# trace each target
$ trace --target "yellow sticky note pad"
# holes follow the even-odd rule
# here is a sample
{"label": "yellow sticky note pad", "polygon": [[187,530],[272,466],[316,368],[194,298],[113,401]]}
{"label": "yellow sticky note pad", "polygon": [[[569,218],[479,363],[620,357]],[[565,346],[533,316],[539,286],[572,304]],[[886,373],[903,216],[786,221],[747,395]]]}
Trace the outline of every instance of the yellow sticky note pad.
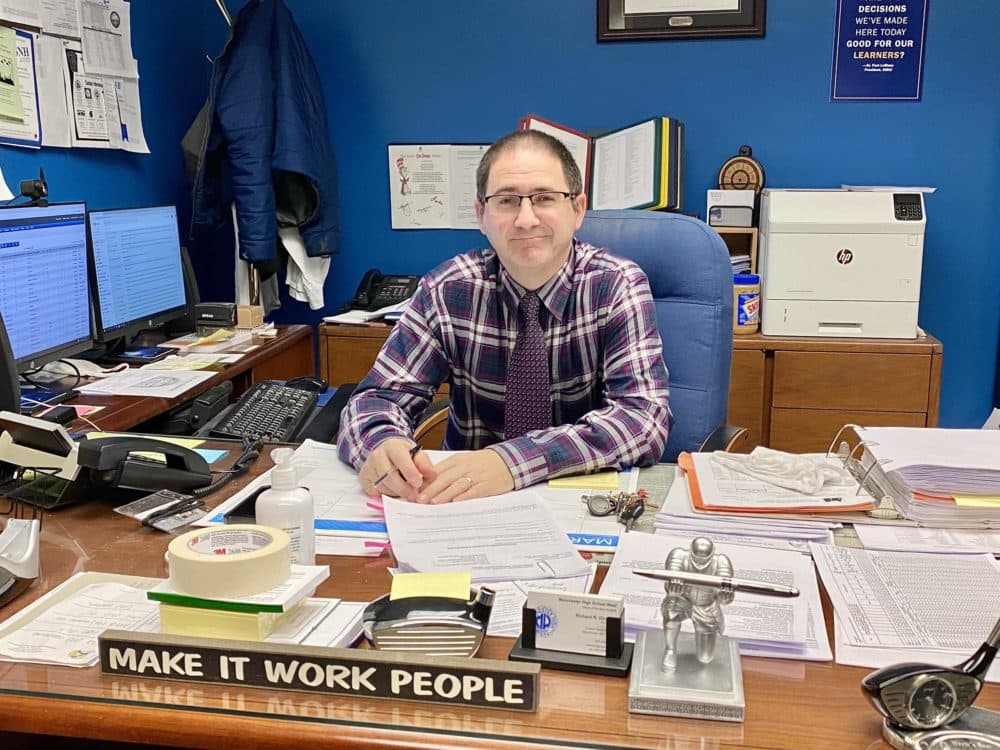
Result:
{"label": "yellow sticky note pad", "polygon": [[955,504],[960,507],[996,508],[1000,508],[1000,496],[974,495],[961,495],[954,495]]}
{"label": "yellow sticky note pad", "polygon": [[185,437],[144,435],[112,432],[94,432],[87,433],[87,439],[95,439],[107,437],[120,437],[145,438],[193,449],[203,444],[206,439]]}
{"label": "yellow sticky note pad", "polygon": [[570,476],[552,479],[548,480],[548,487],[562,489],[598,489],[615,491],[619,489],[619,483],[618,472],[613,469],[592,474]]}
{"label": "yellow sticky note pad", "polygon": [[471,576],[470,572],[458,573],[442,573],[401,573],[393,576],[390,594],[390,600],[394,600],[422,596],[438,596],[465,600],[469,599],[471,583]]}

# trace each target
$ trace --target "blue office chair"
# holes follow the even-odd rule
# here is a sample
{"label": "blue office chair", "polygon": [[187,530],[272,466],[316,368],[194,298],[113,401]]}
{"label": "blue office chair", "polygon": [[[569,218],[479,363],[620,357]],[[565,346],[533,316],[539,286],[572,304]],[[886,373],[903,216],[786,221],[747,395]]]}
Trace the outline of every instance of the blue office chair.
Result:
{"label": "blue office chair", "polygon": [[702,221],[683,215],[642,210],[589,211],[576,237],[638,263],[649,278],[666,365],[669,371],[670,404],[675,420],[662,460],[674,462],[681,451],[732,449],[746,434],[746,430],[726,426],[733,332],[733,283],[729,251],[720,236]]}

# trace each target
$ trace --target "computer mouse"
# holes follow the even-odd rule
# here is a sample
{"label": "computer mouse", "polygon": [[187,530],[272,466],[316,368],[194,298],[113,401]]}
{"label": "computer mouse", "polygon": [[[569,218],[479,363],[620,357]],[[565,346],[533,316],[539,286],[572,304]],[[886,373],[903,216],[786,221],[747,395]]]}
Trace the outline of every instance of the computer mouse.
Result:
{"label": "computer mouse", "polygon": [[328,384],[323,380],[319,378],[311,376],[301,376],[286,381],[284,385],[295,388],[320,393],[324,391],[328,388]]}

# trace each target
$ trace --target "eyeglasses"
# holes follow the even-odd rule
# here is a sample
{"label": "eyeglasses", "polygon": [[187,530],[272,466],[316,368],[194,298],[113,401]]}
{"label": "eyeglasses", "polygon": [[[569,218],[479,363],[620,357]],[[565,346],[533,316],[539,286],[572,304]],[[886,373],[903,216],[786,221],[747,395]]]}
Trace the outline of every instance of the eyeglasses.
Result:
{"label": "eyeglasses", "polygon": [[517,214],[520,210],[522,199],[528,199],[534,211],[541,212],[555,210],[565,199],[576,199],[577,193],[557,191],[546,191],[527,195],[522,195],[510,193],[500,193],[482,197],[482,203],[497,214]]}

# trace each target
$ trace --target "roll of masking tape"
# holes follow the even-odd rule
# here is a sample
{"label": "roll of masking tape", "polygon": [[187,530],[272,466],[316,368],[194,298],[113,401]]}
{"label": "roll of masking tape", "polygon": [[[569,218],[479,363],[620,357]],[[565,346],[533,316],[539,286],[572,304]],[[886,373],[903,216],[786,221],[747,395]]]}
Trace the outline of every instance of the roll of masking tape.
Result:
{"label": "roll of masking tape", "polygon": [[202,598],[231,598],[255,595],[271,589],[287,581],[290,574],[290,537],[283,530],[249,524],[234,524],[190,531],[173,539],[168,546],[169,581],[172,588],[179,593]]}

